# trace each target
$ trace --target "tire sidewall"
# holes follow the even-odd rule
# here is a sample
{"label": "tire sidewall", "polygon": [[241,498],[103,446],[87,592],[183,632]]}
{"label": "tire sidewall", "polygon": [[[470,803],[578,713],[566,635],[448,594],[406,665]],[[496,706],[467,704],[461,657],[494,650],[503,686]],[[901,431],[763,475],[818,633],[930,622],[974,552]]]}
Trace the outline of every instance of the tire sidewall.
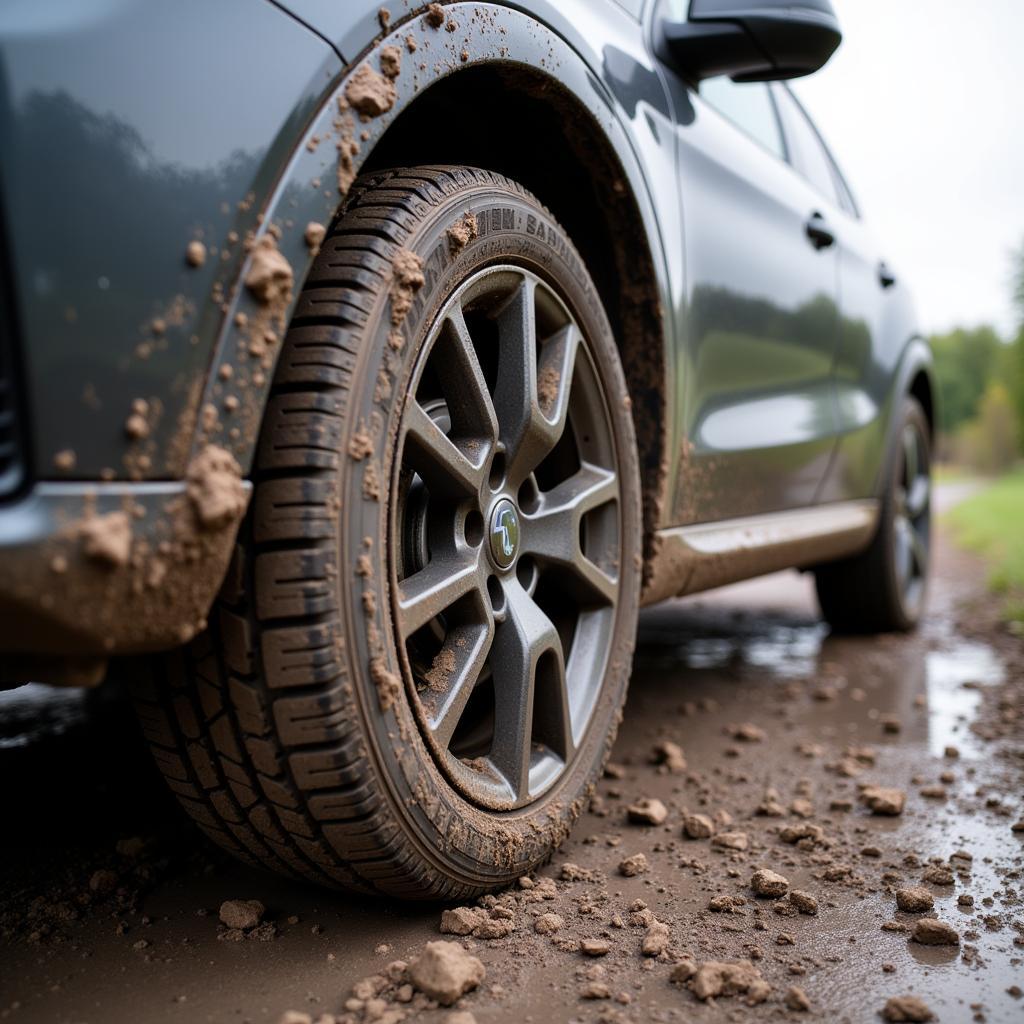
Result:
{"label": "tire sidewall", "polygon": [[[389,296],[382,293],[369,320],[351,397],[350,434],[371,439],[372,452],[357,461],[347,456],[342,473],[342,513],[339,561],[343,602],[351,645],[354,694],[364,721],[372,761],[396,809],[418,841],[421,854],[442,873],[474,888],[506,883],[534,868],[560,843],[579,814],[608,755],[619,723],[631,666],[640,583],[641,533],[639,469],[627,391],[612,334],[598,294],[579,255],[553,218],[515,185],[481,172],[451,173],[458,183],[445,195],[431,186],[419,190],[432,198],[414,203],[400,245],[421,257],[425,281],[400,329],[404,344],[396,352]],[[370,666],[374,659],[402,678],[391,614],[388,554],[389,504],[397,435],[409,381],[434,318],[460,284],[481,269],[505,263],[533,271],[556,291],[576,318],[588,341],[604,389],[615,438],[620,478],[621,589],[604,684],[572,765],[549,791],[528,807],[512,812],[488,812],[463,798],[444,777],[421,735],[404,678],[400,700],[383,712]],[[475,215],[479,237],[456,249],[446,232],[468,214]],[[368,575],[358,556],[369,555],[374,571]]]}

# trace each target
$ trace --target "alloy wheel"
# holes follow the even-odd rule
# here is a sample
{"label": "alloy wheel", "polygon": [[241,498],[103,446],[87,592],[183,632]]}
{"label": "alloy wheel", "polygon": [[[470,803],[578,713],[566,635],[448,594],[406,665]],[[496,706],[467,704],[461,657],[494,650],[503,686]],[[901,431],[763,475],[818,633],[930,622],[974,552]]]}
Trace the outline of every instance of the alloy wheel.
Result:
{"label": "alloy wheel", "polygon": [[578,322],[549,285],[525,268],[490,267],[466,281],[443,307],[429,331],[408,388],[396,442],[389,537],[393,621],[408,693],[426,744],[453,786],[480,807],[503,810],[525,807],[554,785],[571,763],[592,716],[606,671],[618,602],[622,528],[616,448],[604,384]]}
{"label": "alloy wheel", "polygon": [[917,423],[909,422],[903,429],[900,458],[901,467],[896,489],[894,528],[895,565],[905,610],[915,618],[922,605],[928,573],[930,550],[930,514],[931,480],[928,442]]}

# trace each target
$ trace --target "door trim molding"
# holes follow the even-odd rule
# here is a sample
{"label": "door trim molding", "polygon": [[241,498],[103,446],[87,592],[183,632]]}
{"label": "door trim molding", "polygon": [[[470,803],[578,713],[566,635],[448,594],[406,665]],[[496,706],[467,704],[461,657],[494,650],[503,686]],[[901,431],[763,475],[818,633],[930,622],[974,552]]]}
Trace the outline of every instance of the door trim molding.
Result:
{"label": "door trim molding", "polygon": [[665,529],[654,534],[654,554],[645,577],[640,603],[646,606],[668,597],[688,594],[788,568],[803,568],[855,554],[869,544],[878,526],[880,507],[878,499],[867,499]]}

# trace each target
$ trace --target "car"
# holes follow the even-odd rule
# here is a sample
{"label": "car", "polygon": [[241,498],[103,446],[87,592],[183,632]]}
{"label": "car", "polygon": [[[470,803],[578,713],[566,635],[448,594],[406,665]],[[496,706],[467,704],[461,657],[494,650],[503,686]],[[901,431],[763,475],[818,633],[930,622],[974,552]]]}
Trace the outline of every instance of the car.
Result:
{"label": "car", "polygon": [[862,217],[852,191],[787,81],[821,68],[841,41],[828,0],[531,0],[418,4],[412,0],[184,0],[168,6],[136,0],[8,1],[0,11],[0,184],[3,262],[0,343],[0,679],[86,686],[110,677],[129,684],[159,769],[199,829],[243,860],[326,885],[410,898],[464,899],[508,884],[546,861],[582,811],[609,754],[623,710],[640,606],[786,568],[813,571],[824,617],[837,631],[911,630],[921,617],[927,584],[935,382],[909,294]]}

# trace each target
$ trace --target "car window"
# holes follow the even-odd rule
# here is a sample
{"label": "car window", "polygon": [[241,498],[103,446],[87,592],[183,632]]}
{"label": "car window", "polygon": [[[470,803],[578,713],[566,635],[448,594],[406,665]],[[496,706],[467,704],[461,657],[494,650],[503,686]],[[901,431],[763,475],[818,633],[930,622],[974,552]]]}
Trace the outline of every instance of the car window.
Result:
{"label": "car window", "polygon": [[790,160],[796,171],[803,177],[820,193],[834,203],[839,204],[835,176],[830,159],[816,131],[801,107],[786,87],[779,87],[774,92],[782,118]]}
{"label": "car window", "polygon": [[699,87],[699,94],[710,106],[770,152],[785,160],[785,149],[777,113],[771,96],[765,84],[759,82],[737,83],[724,76],[703,80]]}

